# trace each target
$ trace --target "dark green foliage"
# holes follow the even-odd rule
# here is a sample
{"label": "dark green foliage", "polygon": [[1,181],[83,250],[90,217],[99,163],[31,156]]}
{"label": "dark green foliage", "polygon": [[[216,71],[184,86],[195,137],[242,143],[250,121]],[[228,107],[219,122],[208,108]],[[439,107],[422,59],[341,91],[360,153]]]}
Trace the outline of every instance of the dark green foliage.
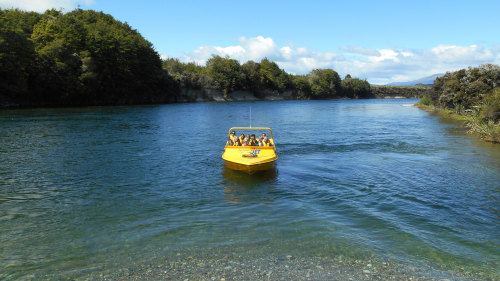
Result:
{"label": "dark green foliage", "polygon": [[214,79],[215,83],[215,87],[220,90],[224,93],[229,93],[236,90],[241,89],[244,81],[243,71],[238,61],[233,59],[227,58],[223,58],[219,56],[214,56],[208,60],[206,65],[207,71],[208,76]]}
{"label": "dark green foliage", "polygon": [[260,97],[264,97],[264,92],[269,91],[274,91],[280,93],[293,88],[292,76],[288,74],[275,63],[264,58],[260,63],[249,61],[242,65],[237,60],[226,57],[214,56],[207,61],[206,66],[200,66],[193,63],[182,63],[178,59],[170,58],[163,61],[163,67],[175,80],[179,82],[182,88],[193,89],[216,89],[226,94],[240,90],[252,92]]}
{"label": "dark green foliage", "polygon": [[297,75],[296,75],[292,77],[292,82],[294,86],[299,98],[310,98],[312,95],[312,90],[311,85],[307,76]]}
{"label": "dark green foliage", "polygon": [[249,61],[242,65],[242,70],[244,75],[243,88],[248,90],[254,93],[259,93],[264,87],[261,77],[260,70],[261,72],[261,64],[253,61]]}
{"label": "dark green foliage", "polygon": [[[370,84],[365,80],[353,78],[349,75],[342,81],[337,72],[331,69],[316,69],[307,75],[291,75],[287,73],[276,64],[265,58],[260,62],[249,61],[241,65],[235,60],[227,57],[213,56],[204,67],[191,63],[184,63],[175,58],[170,58],[163,61],[163,68],[180,84],[182,89],[215,89],[227,94],[233,91],[248,91],[254,93],[256,97],[263,98],[272,93],[276,94],[290,91],[294,93],[294,98],[303,99],[323,99],[348,97],[353,98],[371,98],[375,97],[374,91]],[[414,93],[410,97],[423,96],[419,87],[415,93],[415,87],[392,87],[391,94],[403,96],[408,92]],[[379,92],[379,97],[386,97],[385,93]]]}
{"label": "dark green foliage", "polygon": [[355,78],[350,78],[349,79],[350,75],[348,75],[349,77],[345,76],[347,77],[341,83],[343,95],[350,98],[368,98],[373,97],[371,90],[370,84],[365,80],[363,80]]}
{"label": "dark green foliage", "polygon": [[311,85],[312,95],[313,98],[332,98],[341,96],[340,89],[341,91],[341,80],[337,72],[331,69],[315,69],[307,76],[310,84]]}
{"label": "dark green foliage", "polygon": [[45,105],[96,105],[165,102],[173,99],[176,91],[176,84],[162,67],[160,58],[150,43],[128,25],[115,20],[112,16],[97,12],[78,9],[66,14],[56,10],[49,10],[42,14],[21,12],[17,10],[0,10],[1,33],[0,44],[0,70],[2,77],[0,84],[0,92],[8,94],[10,101],[26,106]]}
{"label": "dark green foliage", "polygon": [[426,106],[431,106],[432,104],[432,100],[429,96],[425,96],[419,100],[418,104]]}
{"label": "dark green foliage", "polygon": [[442,77],[436,79],[433,85],[432,104],[439,109],[446,109],[451,111],[460,115],[465,115],[466,125],[470,129],[469,132],[476,134],[487,141],[500,142],[500,66],[491,64],[486,64],[476,68],[463,69],[455,72],[448,72]]}
{"label": "dark green foliage", "polygon": [[[365,80],[353,78],[348,74],[342,82],[337,72],[331,69],[316,69],[307,75],[291,75],[266,58],[259,62],[249,61],[241,65],[239,61],[226,57],[214,56],[203,66],[192,63],[184,63],[172,58],[161,61],[151,44],[127,24],[115,20],[112,16],[99,12],[78,9],[65,14],[56,10],[48,10],[42,14],[12,10],[0,10],[0,104],[18,104],[22,106],[49,106],[127,104],[174,102],[179,98],[182,90],[197,89],[216,89],[227,95],[234,91],[251,91],[259,98],[287,91],[287,97],[307,99],[350,98],[367,98],[375,96],[374,88]],[[493,75],[480,80],[471,81],[469,88],[482,92],[487,91],[498,77]],[[446,96],[440,98],[444,104],[468,99],[467,95],[455,95],[450,98]],[[461,88],[453,81],[447,81],[443,86],[449,92]]]}
{"label": "dark green foliage", "polygon": [[266,58],[260,62],[259,75],[260,73],[260,79],[264,88],[280,92],[284,92],[286,89],[291,87],[291,80],[290,76],[275,63],[270,61]]}
{"label": "dark green foliage", "polygon": [[500,87],[498,87],[493,93],[487,96],[484,100],[482,105],[480,109],[480,119],[483,121],[488,121],[490,120],[496,123],[500,122]]}
{"label": "dark green foliage", "polygon": [[0,16],[1,26],[4,27],[14,28],[24,33],[25,37],[29,37],[33,30],[33,26],[40,20],[41,16],[39,13],[33,12],[26,12],[16,9],[4,10],[0,9]]}
{"label": "dark green foliage", "polygon": [[[348,97],[353,98],[362,98],[385,97],[387,91],[378,91],[376,95],[372,86],[365,80],[353,78],[349,75],[342,81],[337,72],[331,69],[316,69],[305,75],[291,75],[287,73],[276,64],[265,58],[260,62],[249,61],[241,65],[235,60],[227,57],[213,56],[204,67],[191,63],[184,63],[175,58],[170,58],[163,61],[163,68],[185,89],[217,89],[227,94],[239,90],[253,92],[257,98],[263,98],[272,93],[282,93],[286,91],[292,91],[295,98],[304,99],[323,99]],[[420,88],[412,87],[391,87],[390,95],[397,96],[404,96],[409,93],[410,97],[421,97],[423,93]]]}
{"label": "dark green foliage", "polygon": [[210,88],[214,87],[213,79],[204,74],[205,68],[201,66],[195,64],[191,62],[186,64],[181,62],[175,58],[171,58],[164,60],[162,65],[164,69],[169,73],[182,89],[195,89]]}
{"label": "dark green foliage", "polygon": [[3,100],[13,101],[29,94],[29,82],[31,75],[35,73],[33,62],[35,58],[34,46],[29,37],[33,26],[39,19],[36,13],[27,13],[16,10],[0,10],[0,96],[3,95]]}
{"label": "dark green foliage", "polygon": [[24,33],[19,29],[8,27],[2,24],[0,28],[0,92],[8,96],[13,98],[26,93],[28,90],[28,82],[29,76],[33,71],[31,66],[34,56],[33,45],[31,41],[26,38]]}
{"label": "dark green foliage", "polygon": [[392,98],[396,97],[409,98],[421,98],[425,96],[430,96],[431,88],[430,86],[417,85],[413,86],[382,86],[370,85],[370,91],[372,95],[378,98]]}
{"label": "dark green foliage", "polygon": [[473,110],[475,106],[481,104],[484,98],[491,94],[493,89],[500,86],[500,66],[490,64],[486,64],[476,68],[463,69],[455,72],[448,72],[443,76],[436,79],[433,85],[433,93],[432,95],[433,103],[440,107],[454,111],[458,113],[463,113],[468,110]]}

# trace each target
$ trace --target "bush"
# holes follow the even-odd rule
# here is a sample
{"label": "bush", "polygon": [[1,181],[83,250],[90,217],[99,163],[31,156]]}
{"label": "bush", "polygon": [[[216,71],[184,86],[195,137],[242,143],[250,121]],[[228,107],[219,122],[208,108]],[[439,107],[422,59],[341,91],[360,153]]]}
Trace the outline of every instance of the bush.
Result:
{"label": "bush", "polygon": [[493,93],[487,96],[484,100],[484,102],[480,109],[480,119],[485,122],[490,121],[497,123],[500,119],[500,88],[497,88]]}
{"label": "bush", "polygon": [[363,80],[355,78],[348,78],[346,77],[341,83],[342,92],[344,96],[351,98],[368,98],[373,96],[370,85],[366,80]]}
{"label": "bush", "polygon": [[483,99],[489,95],[496,88],[500,86],[500,66],[491,64],[485,64],[475,68],[464,69],[454,72],[448,72],[442,77],[437,78],[433,85],[433,92],[432,99],[439,102],[439,106],[446,109],[454,110],[461,114],[475,108],[480,105]]}
{"label": "bush", "polygon": [[421,98],[417,104],[427,106],[431,106],[432,104],[432,99],[428,96],[424,96],[422,99]]}

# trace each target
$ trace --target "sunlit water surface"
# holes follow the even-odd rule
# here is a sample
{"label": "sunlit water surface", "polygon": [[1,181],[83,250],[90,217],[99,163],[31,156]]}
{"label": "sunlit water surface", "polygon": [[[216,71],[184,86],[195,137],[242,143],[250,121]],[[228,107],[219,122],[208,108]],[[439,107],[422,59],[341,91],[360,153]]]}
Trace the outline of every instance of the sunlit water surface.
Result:
{"label": "sunlit water surface", "polygon": [[[432,268],[439,272],[467,271],[492,279],[499,278],[500,258],[500,145],[489,144],[467,135],[461,126],[413,107],[401,106],[417,100],[345,100],[339,101],[301,101],[176,104],[138,107],[101,107],[77,109],[47,109],[0,111],[0,279],[78,278],[104,270],[110,272],[150,261],[151,255],[167,258],[184,251],[217,253],[217,249],[233,249],[233,254],[251,257],[267,255],[325,256],[393,261],[417,268]],[[248,126],[251,105],[253,126],[267,126],[273,129],[279,157],[275,170],[251,176],[225,168],[221,156],[227,132],[231,126]]]}

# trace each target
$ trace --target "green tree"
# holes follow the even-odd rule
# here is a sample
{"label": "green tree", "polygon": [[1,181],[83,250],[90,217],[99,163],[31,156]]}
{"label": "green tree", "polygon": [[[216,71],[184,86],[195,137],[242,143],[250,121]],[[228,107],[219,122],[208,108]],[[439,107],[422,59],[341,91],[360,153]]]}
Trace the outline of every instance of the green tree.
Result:
{"label": "green tree", "polygon": [[244,76],[243,88],[250,91],[254,93],[259,93],[264,87],[262,82],[260,73],[261,67],[260,63],[257,63],[253,61],[249,61],[242,65],[242,69]]}
{"label": "green tree", "polygon": [[33,63],[35,56],[33,43],[29,39],[29,33],[31,32],[32,26],[38,19],[34,13],[27,13],[16,10],[0,10],[0,95],[4,95],[13,102],[19,102],[29,94],[29,84],[30,78],[35,69]]}
{"label": "green tree", "polygon": [[308,75],[308,79],[311,86],[312,93],[312,97],[317,98],[332,98],[336,96],[339,96],[341,87],[341,80],[337,72],[331,69],[315,69]]}
{"label": "green tree", "polygon": [[307,76],[299,75],[295,75],[293,76],[292,77],[292,83],[293,81],[294,88],[298,96],[302,98],[311,98],[312,96],[312,90],[311,85]]}
{"label": "green tree", "polygon": [[342,90],[343,95],[350,98],[368,98],[373,96],[371,92],[371,88],[369,83],[365,80],[363,80],[355,78],[347,78],[343,80],[341,84]]}
{"label": "green tree", "polygon": [[9,100],[25,105],[79,105],[138,103],[165,102],[178,92],[175,81],[162,68],[160,57],[150,43],[128,25],[115,20],[112,16],[99,12],[78,9],[65,14],[56,10],[48,10],[42,14],[24,12],[17,10],[0,10],[0,93]]}
{"label": "green tree", "polygon": [[213,56],[208,60],[206,65],[207,69],[207,74],[214,79],[216,88],[222,91],[227,94],[233,91],[241,89],[244,78],[240,64],[237,60],[228,58],[229,57],[223,58],[219,56]]}
{"label": "green tree", "polygon": [[259,73],[260,75],[260,80],[264,88],[273,90],[277,90],[279,92],[284,92],[287,88],[291,88],[292,84],[291,77],[275,63],[270,61],[265,57],[260,63]]}

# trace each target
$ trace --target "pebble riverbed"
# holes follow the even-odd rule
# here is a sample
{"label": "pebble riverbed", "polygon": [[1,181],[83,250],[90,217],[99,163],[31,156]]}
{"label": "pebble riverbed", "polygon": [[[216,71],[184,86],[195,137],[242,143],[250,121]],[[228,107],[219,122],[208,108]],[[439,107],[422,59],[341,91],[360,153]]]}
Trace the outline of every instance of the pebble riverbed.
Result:
{"label": "pebble riverbed", "polygon": [[116,264],[111,267],[95,265],[93,268],[69,273],[62,277],[60,273],[56,275],[37,275],[29,276],[28,280],[45,280],[54,278],[58,280],[201,280],[342,280],[437,280],[443,281],[452,280],[499,280],[498,274],[493,273],[487,276],[482,272],[471,272],[464,269],[455,269],[439,268],[423,264],[417,266],[395,261],[390,259],[382,260],[376,257],[364,255],[358,256],[297,256],[290,254],[275,254],[267,255],[247,253],[243,255],[234,254],[242,250],[229,246],[208,250],[192,249],[163,256],[159,252],[153,253],[148,257],[129,257],[122,260],[125,266],[118,270]]}

